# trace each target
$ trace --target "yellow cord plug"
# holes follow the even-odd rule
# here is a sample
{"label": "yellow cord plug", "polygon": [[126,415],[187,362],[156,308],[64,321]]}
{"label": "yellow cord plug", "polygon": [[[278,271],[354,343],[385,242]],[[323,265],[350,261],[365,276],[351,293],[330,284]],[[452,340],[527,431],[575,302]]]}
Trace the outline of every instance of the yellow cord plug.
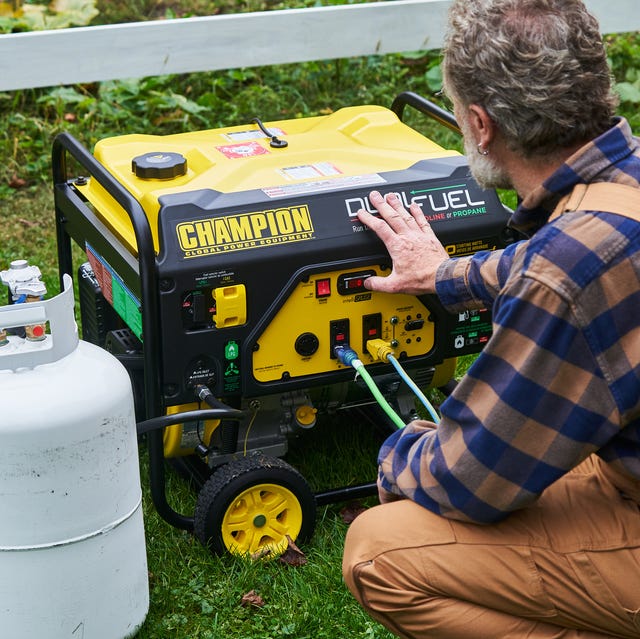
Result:
{"label": "yellow cord plug", "polygon": [[374,360],[380,360],[384,362],[388,362],[388,356],[395,354],[389,343],[381,339],[375,339],[366,341],[366,349]]}

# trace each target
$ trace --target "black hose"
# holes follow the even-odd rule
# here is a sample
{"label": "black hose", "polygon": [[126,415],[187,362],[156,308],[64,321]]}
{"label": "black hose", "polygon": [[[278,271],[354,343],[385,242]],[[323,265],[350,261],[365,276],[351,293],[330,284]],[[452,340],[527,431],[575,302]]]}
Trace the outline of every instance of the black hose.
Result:
{"label": "black hose", "polygon": [[236,409],[228,408],[216,408],[214,409],[205,409],[190,411],[168,415],[163,415],[148,419],[137,423],[137,433],[140,435],[157,430],[179,423],[209,419],[232,419],[236,420],[241,419],[245,416],[244,412]]}
{"label": "black hose", "polygon": [[194,388],[196,396],[199,400],[204,402],[214,409],[225,409],[231,411],[237,411],[240,409],[236,409],[218,400],[207,386],[202,384],[197,384]]}
{"label": "black hose", "polygon": [[[237,419],[224,421],[220,424],[221,446],[220,451],[223,455],[236,453],[239,430],[239,424]],[[201,384],[195,385],[196,396],[202,401],[208,404],[211,408],[218,409],[225,409],[231,411],[238,410],[232,408],[217,400],[208,387]]]}

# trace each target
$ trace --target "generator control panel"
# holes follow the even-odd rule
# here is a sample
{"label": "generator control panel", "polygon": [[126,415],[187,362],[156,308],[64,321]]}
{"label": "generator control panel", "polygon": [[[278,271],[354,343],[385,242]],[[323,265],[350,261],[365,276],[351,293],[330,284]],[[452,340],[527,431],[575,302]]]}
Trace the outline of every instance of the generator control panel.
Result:
{"label": "generator control panel", "polygon": [[[368,277],[390,273],[391,263],[382,242],[356,218],[360,207],[375,212],[368,199],[371,190],[396,193],[407,206],[417,202],[452,258],[503,247],[514,239],[507,225],[509,214],[494,191],[481,189],[471,177],[465,158],[434,143],[400,121],[394,113],[378,105],[343,108],[328,116],[265,123],[269,132],[288,143],[274,148],[264,131],[254,124],[167,136],[127,135],[100,140],[92,154],[100,170],[69,185],[75,196],[65,199],[67,231],[83,248],[103,297],[145,348],[150,341],[141,321],[146,287],[137,260],[142,236],[132,208],[142,212],[152,250],[158,313],[153,338],[161,352],[159,362],[163,399],[169,405],[193,401],[193,384],[204,382],[220,397],[253,397],[347,380],[353,375],[335,356],[334,346],[349,344],[374,371],[390,365],[374,361],[365,348],[368,340],[381,338],[390,344],[409,371],[433,368],[458,355],[478,352],[491,335],[491,317],[485,309],[458,314],[446,313],[435,297],[371,292],[364,286]],[[127,191],[127,202],[108,186],[111,180]]]}

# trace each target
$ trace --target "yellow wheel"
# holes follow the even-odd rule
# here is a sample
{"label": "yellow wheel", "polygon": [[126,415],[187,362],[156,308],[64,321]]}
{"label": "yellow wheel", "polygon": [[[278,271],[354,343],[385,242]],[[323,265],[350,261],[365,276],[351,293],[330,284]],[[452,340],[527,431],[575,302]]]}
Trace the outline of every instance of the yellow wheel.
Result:
{"label": "yellow wheel", "polygon": [[302,513],[300,505],[294,494],[284,487],[274,484],[258,484],[240,493],[223,515],[221,527],[222,539],[225,547],[236,554],[253,555],[266,551],[271,555],[279,555],[285,551],[287,545],[286,534],[290,535],[293,540],[297,537],[302,526]]}
{"label": "yellow wheel", "polygon": [[299,472],[281,459],[258,455],[230,462],[215,471],[202,488],[198,496],[194,518],[194,530],[201,542],[217,554],[228,552],[239,555],[257,557],[274,557],[284,553],[288,544],[287,536],[298,542],[311,536],[315,525],[316,504],[314,496],[306,481]]}

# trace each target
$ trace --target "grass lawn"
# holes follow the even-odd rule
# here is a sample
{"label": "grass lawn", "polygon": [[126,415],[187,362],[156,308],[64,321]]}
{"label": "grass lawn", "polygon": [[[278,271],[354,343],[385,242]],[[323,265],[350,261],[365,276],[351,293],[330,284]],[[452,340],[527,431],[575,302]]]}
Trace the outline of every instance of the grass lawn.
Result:
{"label": "grass lawn", "polygon": [[[171,527],[158,517],[146,492],[147,454],[141,448],[141,468],[144,491],[145,521],[150,580],[151,605],[147,620],[139,634],[139,638],[266,639],[288,637],[297,639],[388,638],[392,636],[380,625],[368,618],[344,586],[340,569],[344,536],[347,528],[341,513],[345,503],[319,507],[316,531],[312,539],[301,547],[308,562],[301,566],[289,566],[277,561],[249,562],[229,556],[214,557],[190,534]],[[292,451],[292,462],[313,485],[327,484],[322,469],[326,468],[329,479],[370,481],[375,475],[374,459],[379,437],[368,426],[342,420],[323,424],[319,423],[309,441],[300,444],[302,451]],[[177,509],[190,515],[195,496],[179,477],[169,474],[167,493]],[[252,591],[263,600],[264,606],[242,605],[243,597]],[[357,467],[351,464],[354,447],[367,456],[367,461],[357,460]]]}
{"label": "grass lawn", "polygon": [[[40,267],[51,295],[59,291],[50,172],[51,139],[60,131],[70,131],[89,148],[100,138],[127,133],[174,133],[246,123],[258,112],[265,121],[326,114],[345,105],[374,104],[389,106],[395,94],[408,89],[429,96],[439,87],[438,54],[430,51],[407,54],[230,71],[25,91],[0,94],[0,155],[4,159],[0,171],[0,269],[7,268],[11,260],[23,258]],[[148,492],[148,456],[143,442],[140,454],[151,601],[148,617],[137,637],[144,639],[340,639],[345,638],[390,639],[392,635],[367,617],[344,587],[340,568],[344,536],[348,526],[341,513],[345,503],[320,507],[314,538],[302,547],[308,563],[293,568],[276,561],[247,562],[230,556],[215,557],[190,534],[172,527],[156,514]],[[316,491],[375,479],[375,458],[382,434],[358,419],[321,419],[316,427],[293,445],[288,460],[301,471]],[[215,6],[217,10],[255,10],[314,5],[314,0],[287,3],[263,0],[205,2],[200,0],[118,2],[97,2],[100,13],[95,23],[202,14]],[[622,100],[620,113],[627,116],[637,132],[640,128],[640,35],[607,38],[612,68]],[[169,472],[167,493],[176,510],[192,515],[196,496],[182,479]],[[408,122],[447,148],[459,148],[459,139],[453,134],[410,117]],[[243,605],[243,596],[254,591],[264,605]],[[513,205],[513,197],[505,194],[507,203]],[[363,504],[376,503],[373,497]]]}

